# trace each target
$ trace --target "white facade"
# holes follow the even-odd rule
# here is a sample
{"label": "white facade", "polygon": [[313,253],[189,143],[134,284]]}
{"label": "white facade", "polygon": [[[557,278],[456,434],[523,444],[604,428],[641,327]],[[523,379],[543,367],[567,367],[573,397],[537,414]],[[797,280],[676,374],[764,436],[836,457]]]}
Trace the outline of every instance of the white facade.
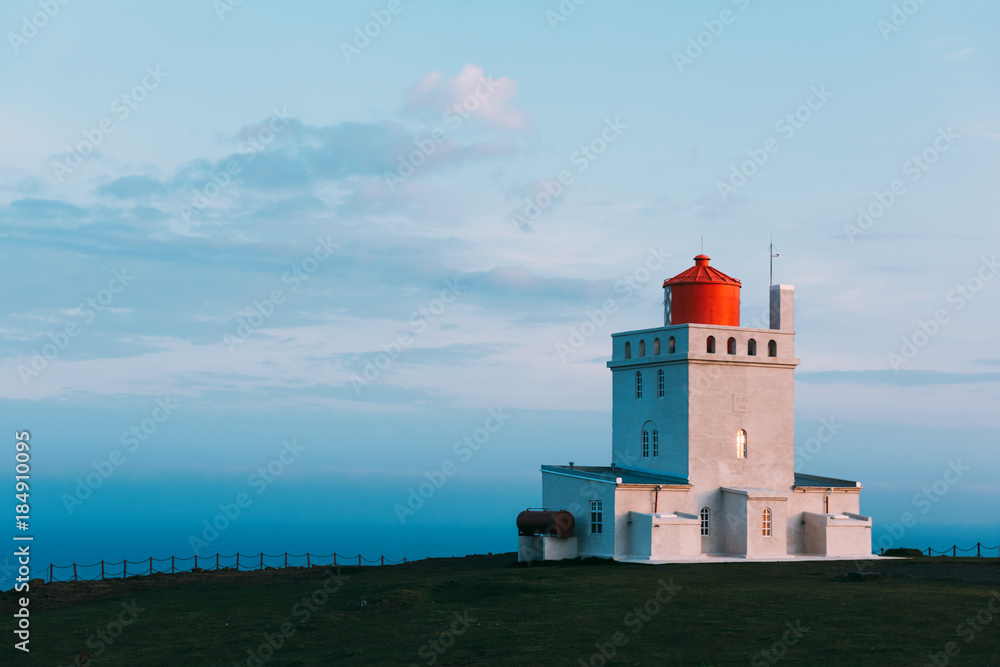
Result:
{"label": "white facade", "polygon": [[542,466],[544,507],[573,513],[578,555],[652,561],[703,557],[778,558],[805,555],[832,557],[871,557],[871,519],[858,514],[861,483],[795,473],[794,468],[794,372],[793,287],[781,285],[771,287],[771,329],[695,324],[681,324],[613,334],[611,360],[613,404],[612,465],[607,467]]}

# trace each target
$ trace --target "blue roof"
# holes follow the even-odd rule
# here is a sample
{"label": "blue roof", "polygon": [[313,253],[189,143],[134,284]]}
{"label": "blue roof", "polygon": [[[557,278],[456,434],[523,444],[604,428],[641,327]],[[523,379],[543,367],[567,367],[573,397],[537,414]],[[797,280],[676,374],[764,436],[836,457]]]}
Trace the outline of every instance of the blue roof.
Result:
{"label": "blue roof", "polygon": [[849,488],[861,488],[860,482],[818,476],[799,473],[794,473],[794,486],[801,487],[820,487]]}
{"label": "blue roof", "polygon": [[609,466],[582,466],[545,465],[541,466],[542,472],[550,472],[572,476],[584,479],[614,483],[620,478],[622,484],[663,485],[688,486],[689,482],[687,479],[668,475],[655,471],[617,466],[613,468]]}

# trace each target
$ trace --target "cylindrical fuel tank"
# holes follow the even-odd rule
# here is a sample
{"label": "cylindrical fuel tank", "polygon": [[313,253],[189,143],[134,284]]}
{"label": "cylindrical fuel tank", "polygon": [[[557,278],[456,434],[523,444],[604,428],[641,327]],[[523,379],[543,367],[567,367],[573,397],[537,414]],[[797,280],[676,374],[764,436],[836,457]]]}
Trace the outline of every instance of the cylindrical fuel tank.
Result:
{"label": "cylindrical fuel tank", "polygon": [[574,516],[569,512],[564,510],[534,510],[528,509],[519,514],[516,521],[519,535],[523,536],[540,535],[564,538],[572,537],[575,524]]}

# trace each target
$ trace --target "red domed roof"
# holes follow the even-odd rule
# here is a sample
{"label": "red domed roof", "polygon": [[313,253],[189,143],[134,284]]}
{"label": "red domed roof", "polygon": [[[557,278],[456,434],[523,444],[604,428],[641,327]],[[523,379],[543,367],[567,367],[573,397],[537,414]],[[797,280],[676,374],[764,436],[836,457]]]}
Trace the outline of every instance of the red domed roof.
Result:
{"label": "red domed roof", "polygon": [[694,257],[695,266],[690,268],[674,277],[664,281],[663,287],[674,285],[694,283],[708,283],[741,285],[740,281],[729,276],[714,268],[709,266],[710,257],[703,254]]}

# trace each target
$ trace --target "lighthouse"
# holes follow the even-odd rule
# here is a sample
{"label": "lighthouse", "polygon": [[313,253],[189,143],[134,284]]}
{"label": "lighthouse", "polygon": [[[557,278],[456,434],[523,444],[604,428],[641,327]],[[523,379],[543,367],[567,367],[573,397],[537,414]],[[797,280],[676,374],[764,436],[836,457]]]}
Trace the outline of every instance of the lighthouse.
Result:
{"label": "lighthouse", "polygon": [[[695,256],[693,266],[664,281],[663,326],[612,334],[612,358],[606,363],[612,374],[612,425],[610,466],[542,465],[542,508],[533,510],[533,522],[519,521],[519,559],[528,560],[589,556],[651,562],[730,559],[871,558],[871,518],[859,514],[860,482],[811,475],[794,470],[794,371],[801,361],[794,356],[794,287],[773,284],[768,292],[769,328],[740,327],[741,282],[712,266],[710,256]],[[548,531],[545,512],[552,517]]]}

